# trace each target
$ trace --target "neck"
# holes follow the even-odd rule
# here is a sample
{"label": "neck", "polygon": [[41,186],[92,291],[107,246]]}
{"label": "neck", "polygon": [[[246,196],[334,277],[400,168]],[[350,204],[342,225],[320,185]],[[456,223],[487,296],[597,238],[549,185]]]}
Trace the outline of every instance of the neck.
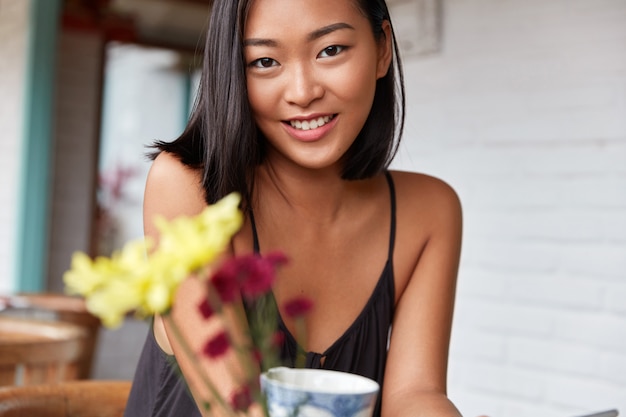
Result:
{"label": "neck", "polygon": [[337,219],[346,207],[352,191],[359,186],[359,181],[349,181],[341,179],[340,173],[336,169],[320,170],[311,170],[298,168],[290,169],[277,169],[271,164],[265,164],[258,167],[255,183],[255,207],[275,207],[279,204],[296,214],[319,223],[329,223]]}

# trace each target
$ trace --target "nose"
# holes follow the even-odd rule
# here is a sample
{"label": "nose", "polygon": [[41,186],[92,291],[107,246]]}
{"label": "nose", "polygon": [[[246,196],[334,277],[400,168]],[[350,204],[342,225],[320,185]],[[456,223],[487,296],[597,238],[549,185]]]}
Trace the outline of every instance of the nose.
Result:
{"label": "nose", "polygon": [[316,73],[314,68],[305,64],[300,64],[292,67],[286,80],[286,84],[284,96],[285,100],[290,104],[305,108],[315,101],[323,97],[325,90]]}

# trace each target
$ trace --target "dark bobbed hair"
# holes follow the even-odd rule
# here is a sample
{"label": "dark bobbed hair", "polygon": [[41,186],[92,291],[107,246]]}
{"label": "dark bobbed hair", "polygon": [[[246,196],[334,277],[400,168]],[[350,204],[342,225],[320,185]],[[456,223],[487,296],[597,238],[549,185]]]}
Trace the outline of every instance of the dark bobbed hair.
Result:
{"label": "dark bobbed hair", "polygon": [[[206,36],[202,74],[197,98],[189,121],[183,133],[173,142],[155,141],[152,158],[162,151],[173,153],[186,165],[203,170],[202,182],[207,203],[211,203],[235,190],[243,195],[246,202],[253,183],[255,166],[263,162],[266,141],[254,122],[247,96],[246,75],[242,42],[245,22],[252,0],[215,0],[212,6]],[[404,81],[398,48],[392,26],[393,58],[386,76],[378,78],[372,107],[364,125],[354,142],[345,155],[345,164],[342,174],[343,179],[351,180],[368,178],[387,168],[396,154],[403,129],[405,100]],[[391,21],[385,0],[354,0],[359,9],[369,20],[376,40],[381,41],[385,35],[381,26],[385,20]]]}

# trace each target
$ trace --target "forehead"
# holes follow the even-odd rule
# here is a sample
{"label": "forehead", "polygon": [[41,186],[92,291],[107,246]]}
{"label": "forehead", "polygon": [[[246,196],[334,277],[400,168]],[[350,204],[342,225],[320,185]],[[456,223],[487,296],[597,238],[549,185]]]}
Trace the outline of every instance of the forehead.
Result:
{"label": "forehead", "polygon": [[254,37],[271,38],[281,34],[291,34],[295,35],[300,32],[310,31],[333,23],[344,22],[356,25],[368,24],[367,19],[358,7],[358,0],[251,0],[250,7],[246,20],[244,31],[244,38]]}

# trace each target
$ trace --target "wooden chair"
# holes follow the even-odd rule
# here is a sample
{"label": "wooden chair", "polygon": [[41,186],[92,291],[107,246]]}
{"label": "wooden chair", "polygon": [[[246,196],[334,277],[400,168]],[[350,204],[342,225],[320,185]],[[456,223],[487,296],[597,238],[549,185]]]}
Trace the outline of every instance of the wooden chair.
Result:
{"label": "wooden chair", "polygon": [[0,385],[25,385],[42,384],[77,379],[79,362],[83,356],[84,340],[87,336],[83,329],[73,324],[0,316]]}
{"label": "wooden chair", "polygon": [[126,381],[81,380],[54,384],[14,387],[0,387],[0,417],[122,417],[132,382]]}
{"label": "wooden chair", "polygon": [[78,379],[89,379],[91,375],[101,322],[98,318],[87,311],[84,299],[63,294],[43,293],[22,293],[8,296],[0,297],[0,310],[2,314],[16,317],[31,318],[76,324],[85,330],[87,336],[83,340],[82,356],[78,362]]}

